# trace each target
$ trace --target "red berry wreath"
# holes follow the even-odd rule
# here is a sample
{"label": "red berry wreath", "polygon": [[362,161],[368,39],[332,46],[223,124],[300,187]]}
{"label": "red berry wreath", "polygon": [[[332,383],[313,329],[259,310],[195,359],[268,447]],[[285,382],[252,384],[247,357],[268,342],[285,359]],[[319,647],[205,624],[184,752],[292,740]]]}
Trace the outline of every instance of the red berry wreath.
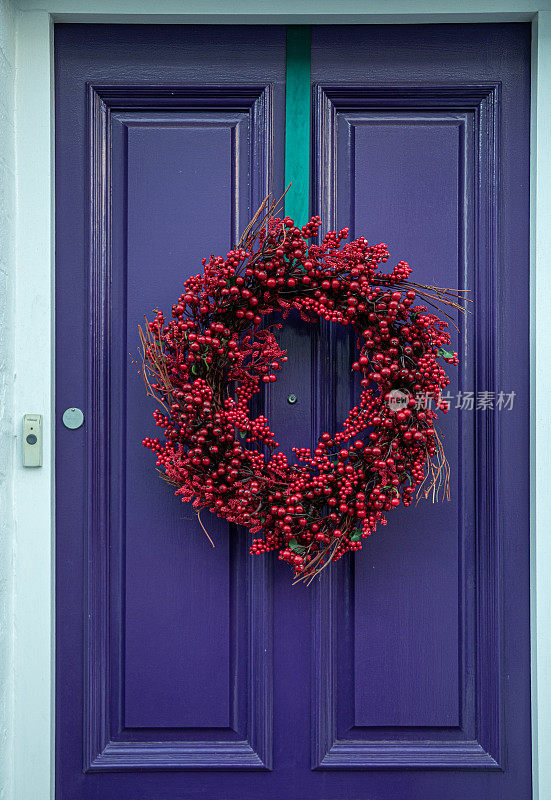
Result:
{"label": "red berry wreath", "polygon": [[[444,412],[448,407],[441,394],[450,381],[438,358],[456,365],[458,355],[442,348],[449,343],[448,323],[427,312],[426,306],[413,306],[416,296],[459,308],[458,296],[445,289],[419,286],[408,281],[412,269],[401,260],[388,275],[378,269],[390,257],[385,244],[369,245],[364,237],[344,244],[349,229],[328,233],[319,245],[307,242],[317,235],[321,222],[317,215],[300,230],[289,217],[281,220],[274,216],[275,203],[264,202],[236,247],[225,258],[212,256],[203,260],[204,272],[188,279],[168,322],[160,310],[140,333],[143,350],[141,373],[149,391],[164,409],[153,412],[156,423],[164,432],[164,440],[146,437],[142,444],[156,453],[158,465],[181,498],[261,535],[252,540],[251,554],[279,550],[279,558],[292,564],[296,578],[309,580],[348,551],[357,551],[379,523],[386,524],[384,513],[401,503],[408,506],[417,487],[434,496],[448,492],[448,467],[434,423],[438,414],[418,398],[429,398]],[[322,433],[315,449],[293,448],[298,464],[289,463],[287,455],[277,450],[278,444],[265,416],[250,417],[250,401],[264,383],[272,383],[286,356],[274,335],[280,325],[262,326],[265,316],[282,311],[283,317],[296,308],[303,319],[313,322],[320,318],[355,329],[359,356],[351,368],[361,373],[361,397],[337,433]],[[393,389],[402,393],[403,407],[389,402]]]}

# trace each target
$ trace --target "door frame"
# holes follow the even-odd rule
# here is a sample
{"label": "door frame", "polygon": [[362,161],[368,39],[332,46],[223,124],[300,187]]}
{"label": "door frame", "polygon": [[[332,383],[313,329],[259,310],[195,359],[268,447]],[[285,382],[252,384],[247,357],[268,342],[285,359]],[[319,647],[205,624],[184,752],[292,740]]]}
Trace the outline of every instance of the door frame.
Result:
{"label": "door frame", "polygon": [[546,260],[551,259],[551,104],[551,0],[464,0],[461,14],[455,13],[453,0],[387,0],[384,14],[378,13],[376,0],[343,0],[338,14],[329,0],[280,0],[278,14],[271,13],[263,0],[213,0],[208,12],[200,0],[87,0],[85,13],[81,0],[20,0],[17,7],[16,62],[16,153],[17,175],[15,323],[15,420],[30,411],[44,414],[44,466],[39,470],[25,470],[17,464],[14,475],[15,537],[14,598],[14,708],[13,797],[19,800],[54,800],[54,539],[55,481],[53,457],[54,371],[54,281],[53,22],[272,24],[379,24],[532,21],[532,33],[530,317],[531,365],[531,591],[533,800],[551,798],[551,761],[545,757],[551,748],[551,591],[547,577],[551,568],[551,538],[546,531],[551,514],[551,495],[544,476],[551,471],[551,421],[542,413],[547,388],[551,383],[551,282]]}

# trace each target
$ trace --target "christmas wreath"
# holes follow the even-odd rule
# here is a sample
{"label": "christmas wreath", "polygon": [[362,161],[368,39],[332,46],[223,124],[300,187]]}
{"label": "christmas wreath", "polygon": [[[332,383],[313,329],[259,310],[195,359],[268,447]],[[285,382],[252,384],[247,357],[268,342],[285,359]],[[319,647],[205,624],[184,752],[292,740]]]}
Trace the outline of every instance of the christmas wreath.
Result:
{"label": "christmas wreath", "polygon": [[[254,536],[249,552],[255,555],[277,550],[279,558],[292,566],[296,579],[310,581],[325,567],[349,551],[356,551],[379,524],[386,524],[385,513],[402,503],[409,506],[416,491],[434,499],[449,493],[449,469],[435,424],[438,410],[448,411],[441,392],[450,381],[439,359],[457,365],[457,354],[445,349],[449,342],[448,323],[426,309],[447,305],[462,310],[460,295],[443,288],[422,286],[409,281],[412,269],[402,260],[387,274],[380,267],[390,257],[386,244],[370,245],[363,236],[347,243],[348,229],[327,233],[320,244],[313,243],[321,223],[319,215],[299,229],[289,217],[278,219],[276,203],[266,199],[237,244],[226,256],[203,259],[203,272],[187,280],[168,321],[159,309],[141,331],[142,361],[139,368],[149,394],[156,397],[160,407],[153,414],[157,427],[163,429],[164,439],[146,437],[142,444],[156,454],[158,468],[184,502],[192,501],[198,513],[203,507],[234,524],[247,527]],[[361,396],[337,432],[323,432],[314,449],[292,447],[295,459],[281,452],[267,417],[251,414],[251,399],[275,379],[287,357],[276,339],[281,323],[264,324],[266,316],[280,313],[284,319],[294,309],[311,324],[319,318],[354,329],[359,353],[352,367],[361,379]],[[413,305],[419,296],[428,305]]]}

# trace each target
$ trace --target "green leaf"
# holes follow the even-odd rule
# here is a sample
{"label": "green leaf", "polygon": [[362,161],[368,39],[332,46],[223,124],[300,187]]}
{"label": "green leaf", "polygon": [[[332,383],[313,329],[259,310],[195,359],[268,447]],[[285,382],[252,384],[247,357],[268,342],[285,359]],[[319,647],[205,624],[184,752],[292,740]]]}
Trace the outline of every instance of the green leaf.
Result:
{"label": "green leaf", "polygon": [[245,431],[239,431],[239,434],[242,439],[246,438],[247,434],[247,432]]}
{"label": "green leaf", "polygon": [[454,354],[455,353],[446,350],[442,348],[439,348],[437,355],[444,358],[453,358]]}
{"label": "green leaf", "polygon": [[362,531],[361,529],[357,529],[350,537],[350,541],[354,542],[359,541],[359,540],[362,536]]}
{"label": "green leaf", "polygon": [[298,543],[297,538],[293,538],[289,540],[289,546],[292,551],[300,554],[304,552],[306,548]]}
{"label": "green leaf", "polygon": [[193,364],[191,368],[191,370],[192,374],[196,375],[197,373],[197,369],[195,364]]}

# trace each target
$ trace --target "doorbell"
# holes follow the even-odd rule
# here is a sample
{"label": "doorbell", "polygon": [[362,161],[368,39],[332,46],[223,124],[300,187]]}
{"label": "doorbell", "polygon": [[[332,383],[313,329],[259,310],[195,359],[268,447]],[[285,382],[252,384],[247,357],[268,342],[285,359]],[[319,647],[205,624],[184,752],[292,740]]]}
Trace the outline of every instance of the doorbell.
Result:
{"label": "doorbell", "polygon": [[42,467],[42,415],[38,414],[25,414],[23,418],[23,436],[22,440],[23,458],[23,467]]}

